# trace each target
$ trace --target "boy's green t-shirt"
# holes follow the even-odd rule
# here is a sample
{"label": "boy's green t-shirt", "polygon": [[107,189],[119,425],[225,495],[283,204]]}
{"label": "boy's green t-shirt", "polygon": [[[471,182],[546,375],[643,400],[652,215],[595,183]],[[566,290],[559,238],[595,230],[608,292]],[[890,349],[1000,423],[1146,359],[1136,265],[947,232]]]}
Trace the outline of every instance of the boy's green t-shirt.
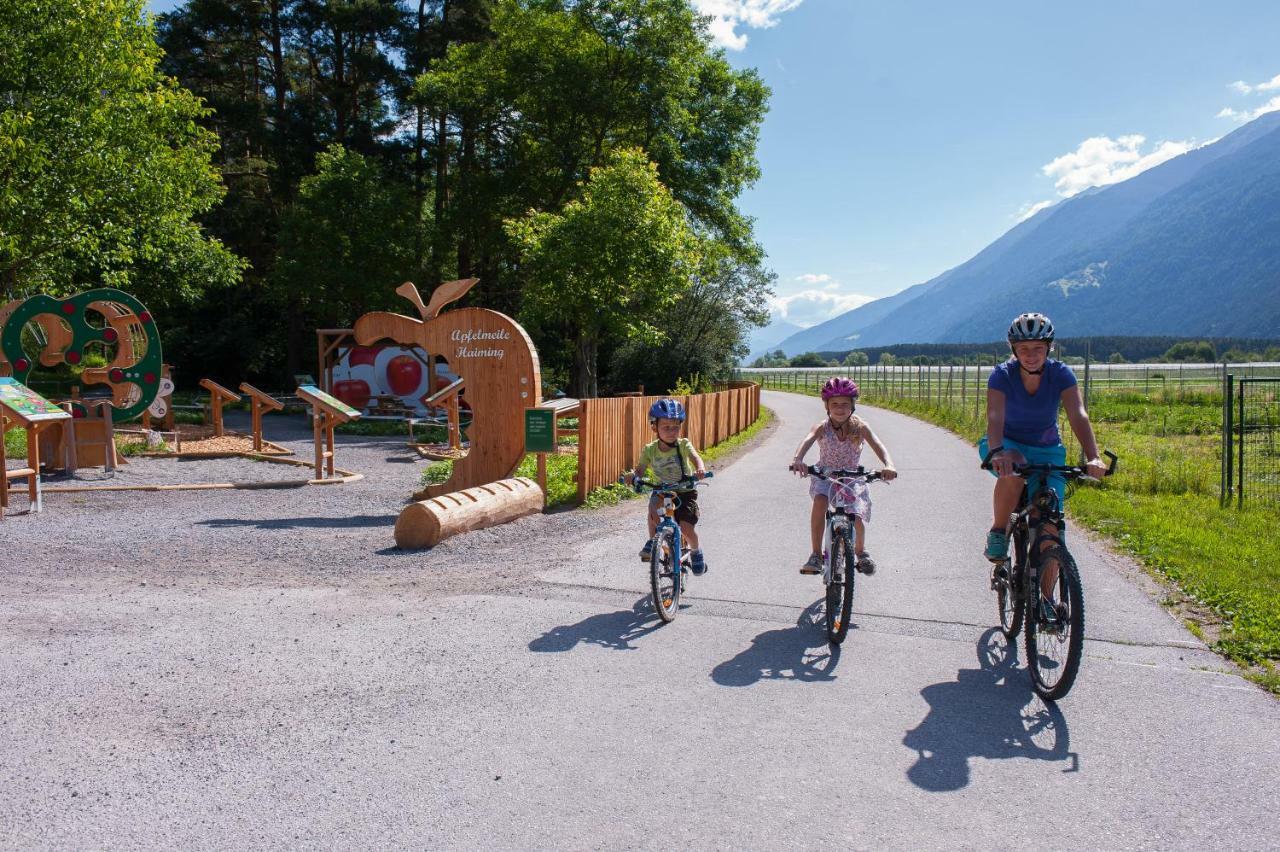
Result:
{"label": "boy's green t-shirt", "polygon": [[674,483],[685,477],[694,475],[696,469],[693,460],[693,446],[687,438],[679,438],[675,448],[663,451],[658,440],[653,441],[642,448],[637,465],[643,474],[646,468],[653,472],[653,478],[662,483]]}

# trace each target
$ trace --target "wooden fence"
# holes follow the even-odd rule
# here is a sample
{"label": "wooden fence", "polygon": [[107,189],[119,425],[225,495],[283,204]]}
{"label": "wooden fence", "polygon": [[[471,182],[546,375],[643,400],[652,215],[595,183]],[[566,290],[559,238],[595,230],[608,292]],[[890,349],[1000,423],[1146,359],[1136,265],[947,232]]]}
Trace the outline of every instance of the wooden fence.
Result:
{"label": "wooden fence", "polygon": [[[642,447],[654,439],[646,418],[650,405],[662,396],[583,399],[579,415],[578,501],[582,502],[591,491],[598,487],[615,482],[620,473],[633,468]],[[724,390],[712,393],[674,397],[685,405],[688,415],[682,434],[700,449],[716,444],[742,431],[756,420],[759,414],[760,386],[753,382],[730,382]]]}

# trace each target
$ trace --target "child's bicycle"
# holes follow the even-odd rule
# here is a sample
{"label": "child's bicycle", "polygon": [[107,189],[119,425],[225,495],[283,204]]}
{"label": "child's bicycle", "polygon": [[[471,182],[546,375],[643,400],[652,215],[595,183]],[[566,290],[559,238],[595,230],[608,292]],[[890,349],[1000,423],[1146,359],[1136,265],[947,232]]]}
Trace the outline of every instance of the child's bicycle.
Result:
{"label": "child's bicycle", "polygon": [[845,639],[851,619],[857,559],[855,548],[854,516],[851,512],[852,492],[847,486],[859,481],[868,483],[883,479],[880,471],[870,472],[860,467],[856,470],[824,469],[817,466],[807,466],[810,475],[833,482],[826,513],[826,529],[822,577],[826,588],[825,613],[827,636],[830,643],[839,645]]}
{"label": "child's bicycle", "polygon": [[[1025,646],[1033,688],[1044,701],[1055,701],[1065,696],[1073,685],[1081,661],[1084,632],[1084,606],[1082,585],[1077,565],[1061,539],[1064,517],[1058,494],[1048,485],[1048,474],[1057,472],[1073,482],[1088,476],[1082,467],[1041,464],[1014,465],[1014,473],[1025,478],[1017,509],[1010,517],[1005,531],[1007,538],[1013,542],[1013,554],[994,566],[990,586],[995,593],[1002,632],[1011,643],[1024,626]],[[1046,560],[1058,563],[1057,595],[1052,618],[1041,611],[1041,570]],[[1059,529],[1059,543],[1041,552],[1038,546],[1045,524]],[[1033,474],[1040,474],[1040,484],[1034,494],[1028,494],[1025,479]],[[1117,455],[1105,451],[1110,462],[1105,475],[1111,476],[1116,469]],[[1030,514],[1034,511],[1039,515],[1035,539],[1031,540]],[[988,461],[982,467],[989,470],[991,466]]]}
{"label": "child's bicycle", "polygon": [[[675,514],[680,499],[675,490],[688,490],[688,486],[695,486],[701,481],[696,477],[686,477],[672,483],[661,483],[638,479],[634,483],[636,493],[657,492],[663,501],[658,523],[650,548],[650,577],[654,608],[664,623],[670,623],[677,616],[680,597],[684,590],[685,576],[690,567],[690,552],[683,549],[683,538]],[[707,471],[704,478],[712,478],[714,473]]]}

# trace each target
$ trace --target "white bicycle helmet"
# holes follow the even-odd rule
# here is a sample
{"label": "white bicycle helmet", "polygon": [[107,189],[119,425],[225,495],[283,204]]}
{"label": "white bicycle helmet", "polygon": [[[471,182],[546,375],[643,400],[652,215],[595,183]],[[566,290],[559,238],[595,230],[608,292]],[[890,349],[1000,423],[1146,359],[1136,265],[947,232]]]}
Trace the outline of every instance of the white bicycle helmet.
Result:
{"label": "white bicycle helmet", "polygon": [[1020,342],[1029,341],[1041,341],[1052,343],[1055,336],[1054,326],[1049,318],[1041,313],[1030,312],[1021,314],[1013,320],[1009,328],[1007,338],[1010,345]]}

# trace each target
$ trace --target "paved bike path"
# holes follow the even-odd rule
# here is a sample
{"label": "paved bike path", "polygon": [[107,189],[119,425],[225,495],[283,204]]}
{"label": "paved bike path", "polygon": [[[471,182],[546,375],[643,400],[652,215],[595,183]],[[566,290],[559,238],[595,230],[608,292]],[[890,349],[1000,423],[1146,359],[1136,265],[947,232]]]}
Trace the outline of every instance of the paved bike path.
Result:
{"label": "paved bike path", "polygon": [[[58,573],[21,577],[0,605],[0,847],[278,848],[283,847],[562,848],[1015,848],[1274,848],[1280,703],[1232,674],[1080,535],[1071,541],[1082,568],[1088,609],[1086,655],[1076,687],[1055,709],[1033,698],[1022,661],[993,636],[994,608],[980,551],[992,486],[969,447],[943,431],[888,412],[865,410],[899,463],[900,481],[877,487],[869,543],[882,568],[858,585],[853,629],[839,652],[829,649],[815,620],[821,584],[796,572],[807,548],[807,486],[784,469],[803,432],[822,412],[814,399],[767,392],[780,424],[768,438],[713,479],[702,500],[711,574],[695,579],[677,622],[661,627],[648,607],[646,570],[635,555],[643,539],[643,504],[637,501],[591,514],[531,519],[458,539],[430,553],[394,553],[389,540],[386,503],[368,491],[303,490],[280,508],[283,520],[240,519],[221,503],[200,504],[192,529],[260,529],[243,552],[208,551],[208,566],[145,573],[122,557],[97,571],[86,540]],[[290,549],[325,536],[333,564],[288,563]]]}

